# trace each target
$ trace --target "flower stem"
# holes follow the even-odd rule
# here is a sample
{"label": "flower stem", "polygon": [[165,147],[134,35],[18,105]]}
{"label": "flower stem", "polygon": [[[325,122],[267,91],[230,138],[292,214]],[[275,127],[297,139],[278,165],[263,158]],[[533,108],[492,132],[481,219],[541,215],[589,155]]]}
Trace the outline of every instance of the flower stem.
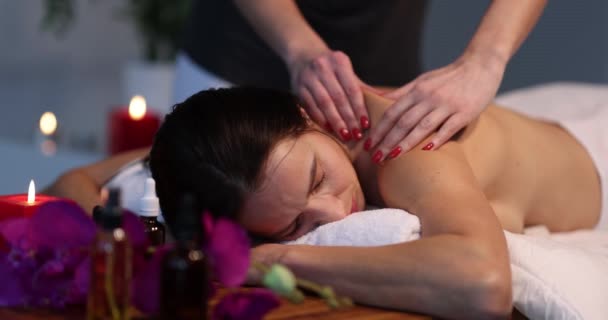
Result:
{"label": "flower stem", "polygon": [[267,273],[270,269],[269,267],[262,263],[258,261],[253,261],[253,266],[257,269],[263,273]]}
{"label": "flower stem", "polygon": [[[301,288],[311,291],[317,294],[326,301],[326,302],[331,308],[348,307],[353,306],[353,302],[350,298],[343,296],[337,296],[334,291],[330,286],[323,286],[316,283],[315,282],[297,277],[295,277],[296,281],[296,285]],[[270,267],[258,261],[253,261],[253,266],[264,274],[270,271]],[[288,299],[292,300],[289,296]]]}
{"label": "flower stem", "polygon": [[309,280],[304,279],[296,277],[296,282],[299,287],[312,291],[316,293],[321,297],[326,300],[327,303],[331,308],[349,307],[353,305],[352,299],[344,296],[339,296],[335,294],[334,290],[329,286],[323,286]]}

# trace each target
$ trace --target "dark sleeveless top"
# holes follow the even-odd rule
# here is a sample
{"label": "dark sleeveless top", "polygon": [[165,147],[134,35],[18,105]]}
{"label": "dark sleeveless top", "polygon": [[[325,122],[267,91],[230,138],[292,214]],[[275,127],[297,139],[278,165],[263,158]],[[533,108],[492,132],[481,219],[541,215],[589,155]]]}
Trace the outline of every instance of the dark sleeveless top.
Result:
{"label": "dark sleeveless top", "polygon": [[[302,0],[296,2],[304,17],[316,32],[318,32],[331,49],[343,51],[350,57],[356,74],[364,81],[372,85],[389,86],[403,85],[416,77],[421,71],[420,51],[422,31],[427,1],[423,0]],[[283,89],[290,89],[290,81],[288,72],[282,60],[255,32],[238,10],[232,0],[197,0],[193,5],[191,17],[185,26],[182,48],[193,61],[208,71],[232,83],[239,85],[252,85]]]}

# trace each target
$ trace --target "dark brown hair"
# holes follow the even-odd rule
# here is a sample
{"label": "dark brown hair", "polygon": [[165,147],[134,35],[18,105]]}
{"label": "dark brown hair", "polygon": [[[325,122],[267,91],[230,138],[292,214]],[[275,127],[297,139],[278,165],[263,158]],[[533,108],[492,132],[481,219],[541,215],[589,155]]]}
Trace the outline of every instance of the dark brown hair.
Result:
{"label": "dark brown hair", "polygon": [[295,97],[288,93],[274,90],[244,87],[201,91],[174,107],[172,112],[166,116],[165,120],[158,132],[150,153],[150,169],[156,182],[156,188],[164,218],[170,227],[174,222],[179,199],[185,194],[192,194],[196,200],[196,212],[201,212],[206,209],[216,216],[228,216],[234,218],[242,205],[246,194],[259,188],[261,177],[265,163],[273,147],[282,139],[297,136],[308,129],[307,121],[301,113]]}

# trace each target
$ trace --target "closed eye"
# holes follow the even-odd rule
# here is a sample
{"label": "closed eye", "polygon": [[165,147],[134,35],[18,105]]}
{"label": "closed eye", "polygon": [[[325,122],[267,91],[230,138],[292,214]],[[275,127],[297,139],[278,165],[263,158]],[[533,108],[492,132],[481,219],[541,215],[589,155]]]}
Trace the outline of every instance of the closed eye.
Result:
{"label": "closed eye", "polygon": [[287,236],[287,237],[292,238],[297,234],[301,226],[301,215],[298,215],[298,216],[295,221],[294,226],[292,230]]}
{"label": "closed eye", "polygon": [[325,173],[324,171],[321,177],[318,182],[314,185],[312,192],[313,193],[317,192],[318,190],[321,186],[325,179]]}

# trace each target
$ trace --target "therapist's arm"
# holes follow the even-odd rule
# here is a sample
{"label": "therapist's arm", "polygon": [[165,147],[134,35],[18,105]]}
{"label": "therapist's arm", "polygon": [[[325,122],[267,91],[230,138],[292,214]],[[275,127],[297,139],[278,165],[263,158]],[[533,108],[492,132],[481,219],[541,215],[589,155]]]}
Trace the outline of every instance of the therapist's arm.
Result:
{"label": "therapist's arm", "polygon": [[384,96],[397,101],[375,127],[370,134],[370,150],[380,155],[379,162],[394,150],[404,154],[430,134],[434,133],[426,148],[432,150],[437,149],[446,142],[457,132],[478,116],[494,99],[499,88],[508,62],[520,46],[539,18],[547,0],[493,0],[482,19],[476,32],[461,56],[447,66],[426,72],[413,81]]}
{"label": "therapist's arm", "polygon": [[102,204],[101,187],[108,181],[126,164],[137,159],[140,159],[149,153],[149,147],[137,150],[126,152],[86,166],[72,169],[64,173],[41,193],[58,197],[72,199],[83,208],[86,212],[90,214],[94,206]]}
{"label": "therapist's arm", "polygon": [[314,56],[329,49],[321,37],[315,32],[302,15],[294,0],[234,0],[236,5],[255,30],[263,39],[283,60],[287,65],[291,64],[304,55]]}
{"label": "therapist's arm", "polygon": [[475,34],[466,49],[464,54],[476,54],[484,56],[488,60],[496,59],[501,63],[506,64],[521,45],[528,35],[538,20],[547,2],[546,0],[494,0],[486,12]]}
{"label": "therapist's arm", "polygon": [[257,33],[283,60],[289,71],[292,91],[304,102],[304,108],[314,121],[326,127],[346,142],[353,138],[358,140],[363,137],[362,132],[370,126],[368,113],[365,107],[361,87],[368,87],[355,74],[349,57],[342,52],[332,50],[306,20],[293,0],[234,0],[235,4]]}

